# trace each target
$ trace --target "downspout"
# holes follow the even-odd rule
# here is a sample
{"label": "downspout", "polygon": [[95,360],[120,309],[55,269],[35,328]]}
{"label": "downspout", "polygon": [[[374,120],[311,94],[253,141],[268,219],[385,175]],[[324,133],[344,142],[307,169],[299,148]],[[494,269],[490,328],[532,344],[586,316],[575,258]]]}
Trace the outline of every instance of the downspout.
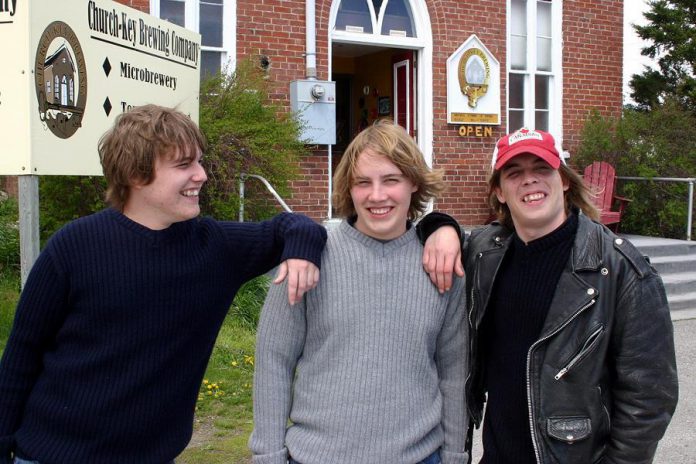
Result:
{"label": "downspout", "polygon": [[306,0],[306,54],[305,52],[306,60],[306,79],[316,79],[317,75],[316,64],[316,37],[315,14],[315,0]]}

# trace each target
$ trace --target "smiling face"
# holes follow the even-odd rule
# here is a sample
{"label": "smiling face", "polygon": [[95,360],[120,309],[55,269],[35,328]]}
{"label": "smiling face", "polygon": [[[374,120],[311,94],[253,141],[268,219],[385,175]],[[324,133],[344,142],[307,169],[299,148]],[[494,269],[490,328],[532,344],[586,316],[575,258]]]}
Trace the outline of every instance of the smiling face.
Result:
{"label": "smiling face", "polygon": [[495,192],[499,202],[507,205],[518,235],[525,243],[541,237],[553,231],[565,222],[567,216],[564,199],[564,193],[569,187],[568,181],[564,180],[557,169],[553,169],[548,163],[535,155],[529,154],[522,154],[515,157],[507,162],[500,170],[500,182]]}
{"label": "smiling face", "polygon": [[124,207],[124,214],[132,220],[150,229],[157,230],[165,229],[174,223],[194,218],[200,213],[199,200],[199,191],[208,178],[200,163],[202,155],[198,149],[195,155],[183,157],[176,154],[172,156],[157,156],[154,167],[154,178],[150,183],[131,185],[128,199]]}
{"label": "smiling face", "polygon": [[417,186],[402,173],[400,169],[385,156],[376,154],[369,148],[359,154],[354,173],[352,186],[350,192],[354,207],[357,214],[356,229],[367,235],[380,240],[390,240],[398,237],[405,233],[411,199],[411,195],[417,191]]}

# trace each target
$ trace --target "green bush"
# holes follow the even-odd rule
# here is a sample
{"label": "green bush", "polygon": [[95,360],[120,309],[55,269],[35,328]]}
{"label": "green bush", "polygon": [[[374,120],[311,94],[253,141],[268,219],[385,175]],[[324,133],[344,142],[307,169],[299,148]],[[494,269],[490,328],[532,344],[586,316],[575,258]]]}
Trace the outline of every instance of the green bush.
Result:
{"label": "green bush", "polygon": [[[657,109],[647,112],[625,109],[621,118],[605,118],[594,111],[584,125],[581,144],[577,153],[571,160],[580,170],[595,160],[605,160],[614,165],[618,176],[637,177],[662,177],[683,178],[696,177],[696,116],[682,109],[676,102],[668,101]],[[634,200],[628,205],[621,223],[621,231],[628,233],[684,239],[686,235],[688,188],[686,183],[633,181],[619,181],[620,194]]]}
{"label": "green bush", "polygon": [[0,199],[0,275],[7,273],[18,273],[20,265],[20,246],[18,216],[18,206],[16,200],[12,198]]}
{"label": "green bush", "polygon": [[[208,173],[208,181],[201,195],[203,212],[219,218],[237,218],[240,202],[238,191],[240,173],[256,174],[265,177],[284,199],[290,195],[289,181],[297,177],[299,158],[308,153],[305,144],[300,141],[301,124],[298,119],[271,102],[269,98],[269,82],[263,72],[249,60],[238,62],[236,70],[232,75],[219,75],[204,81],[201,86],[200,124],[208,142],[208,149],[203,161]],[[279,211],[278,205],[258,180],[246,182],[245,209],[245,220],[258,220],[265,219]]]}
{"label": "green bush", "polygon": [[39,202],[40,214],[40,235],[42,244],[61,227],[66,223],[80,217],[88,215],[105,208],[105,200],[106,184],[104,178],[100,176],[41,176],[39,183],[40,198]]}
{"label": "green bush", "polygon": [[262,275],[246,283],[241,287],[236,296],[230,309],[229,316],[238,322],[240,326],[255,331],[258,324],[260,313],[266,296],[270,281],[269,277]]}

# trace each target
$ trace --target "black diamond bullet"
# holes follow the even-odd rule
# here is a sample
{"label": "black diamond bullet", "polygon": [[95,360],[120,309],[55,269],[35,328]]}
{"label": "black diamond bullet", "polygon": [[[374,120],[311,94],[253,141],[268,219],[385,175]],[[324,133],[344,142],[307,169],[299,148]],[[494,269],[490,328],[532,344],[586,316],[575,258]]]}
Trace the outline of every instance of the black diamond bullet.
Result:
{"label": "black diamond bullet", "polygon": [[104,70],[107,77],[109,76],[111,70],[111,66],[108,57],[107,57],[104,62],[102,67],[103,67]]}
{"label": "black diamond bullet", "polygon": [[112,107],[111,103],[108,97],[107,97],[104,102],[103,107],[107,116],[110,114]]}

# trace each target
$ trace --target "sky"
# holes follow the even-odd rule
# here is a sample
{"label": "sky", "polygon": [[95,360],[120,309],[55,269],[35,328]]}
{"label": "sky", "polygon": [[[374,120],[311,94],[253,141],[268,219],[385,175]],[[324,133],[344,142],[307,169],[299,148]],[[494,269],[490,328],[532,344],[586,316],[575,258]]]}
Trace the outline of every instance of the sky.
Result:
{"label": "sky", "polygon": [[640,50],[646,44],[636,34],[631,24],[638,24],[643,25],[647,22],[641,14],[648,9],[647,0],[624,0],[624,53],[623,64],[624,68],[623,77],[623,89],[624,103],[630,103],[630,90],[628,84],[632,75],[642,73],[644,65],[649,65],[654,61],[649,58],[641,55]]}

